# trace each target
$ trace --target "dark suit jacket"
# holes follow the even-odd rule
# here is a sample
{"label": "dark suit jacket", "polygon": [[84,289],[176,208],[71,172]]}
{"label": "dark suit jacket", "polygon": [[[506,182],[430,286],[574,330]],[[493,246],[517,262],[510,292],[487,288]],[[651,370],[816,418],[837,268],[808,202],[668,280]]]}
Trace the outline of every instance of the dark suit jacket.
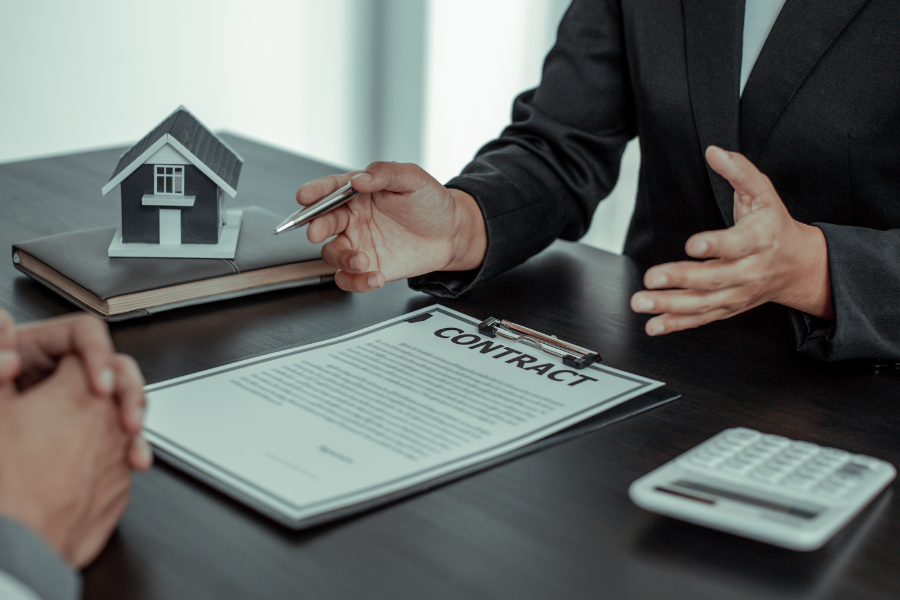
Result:
{"label": "dark suit jacket", "polygon": [[740,0],[575,0],[560,25],[557,42],[545,61],[541,85],[515,99],[512,123],[499,138],[485,145],[461,176],[448,183],[475,196],[486,218],[489,245],[484,267],[467,277],[443,273],[413,279],[410,285],[440,295],[454,295],[527,259],[559,237],[574,240],[585,234],[595,206],[614,186],[624,145],[634,135],[640,138],[642,159],[636,207],[624,252],[647,265],[687,259],[683,245],[693,233],[733,226],[733,189],[706,166],[702,151],[711,144],[742,152],[770,177],[794,219],[821,227],[826,237],[836,322],[830,324],[791,310],[800,350],[826,360],[866,357],[900,358],[900,62],[900,3],[895,0],[787,0],[760,54],[741,98],[739,91],[744,2]]}

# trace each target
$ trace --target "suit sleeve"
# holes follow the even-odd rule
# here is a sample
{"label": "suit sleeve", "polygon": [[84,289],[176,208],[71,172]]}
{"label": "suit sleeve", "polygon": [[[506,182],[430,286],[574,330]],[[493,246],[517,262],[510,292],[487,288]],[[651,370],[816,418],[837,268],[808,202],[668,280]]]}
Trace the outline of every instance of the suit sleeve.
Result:
{"label": "suit sleeve", "polygon": [[479,269],[465,273],[439,272],[409,279],[411,288],[445,297],[454,297],[530,258],[558,238],[577,240],[587,231],[596,205],[614,188],[625,144],[636,134],[634,107],[625,56],[621,9],[617,1],[575,0],[559,26],[557,42],[546,58],[540,86],[519,96],[514,102],[512,122],[497,139],[484,146],[461,174],[446,185],[467,192],[477,200],[485,219],[488,242],[486,258]]}
{"label": "suit sleeve", "polygon": [[900,256],[900,229],[882,231],[859,227],[821,223],[815,223],[824,233],[828,249],[828,263],[834,309],[836,318],[833,322],[821,320],[795,310],[791,311],[799,351],[820,360],[833,361],[864,357],[900,360],[900,273],[897,269],[897,261]]}
{"label": "suit sleeve", "polygon": [[16,589],[23,598],[29,598],[22,590],[32,591],[33,595],[42,600],[77,600],[80,595],[80,578],[40,537],[24,526],[12,520],[0,517],[0,574],[5,576],[7,588]]}

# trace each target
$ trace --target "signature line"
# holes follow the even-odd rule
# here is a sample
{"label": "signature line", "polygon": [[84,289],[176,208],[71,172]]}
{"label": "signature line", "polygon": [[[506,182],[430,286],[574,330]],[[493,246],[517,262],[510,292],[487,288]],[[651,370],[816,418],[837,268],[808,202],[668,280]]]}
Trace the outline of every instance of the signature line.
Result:
{"label": "signature line", "polygon": [[296,465],[291,462],[268,452],[266,454],[267,458],[268,457],[316,481],[321,481],[320,477]]}

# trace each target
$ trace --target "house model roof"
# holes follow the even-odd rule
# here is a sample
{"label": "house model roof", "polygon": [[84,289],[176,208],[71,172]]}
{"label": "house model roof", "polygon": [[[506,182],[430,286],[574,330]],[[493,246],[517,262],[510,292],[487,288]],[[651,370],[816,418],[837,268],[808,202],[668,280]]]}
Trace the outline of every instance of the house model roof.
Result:
{"label": "house model roof", "polygon": [[109,181],[101,190],[104,196],[113,189],[166,144],[170,145],[232,197],[236,195],[236,190],[243,162],[243,158],[214,133],[209,130],[185,108],[181,106],[141,140],[122,155],[116,168]]}

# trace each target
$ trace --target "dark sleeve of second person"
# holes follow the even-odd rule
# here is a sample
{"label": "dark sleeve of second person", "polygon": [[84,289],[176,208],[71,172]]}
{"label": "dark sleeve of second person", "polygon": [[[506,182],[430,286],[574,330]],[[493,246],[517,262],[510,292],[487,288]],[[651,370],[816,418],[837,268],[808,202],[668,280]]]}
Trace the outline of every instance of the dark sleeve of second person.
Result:
{"label": "dark sleeve of second person", "polygon": [[410,287],[442,297],[453,297],[527,260],[558,238],[576,240],[585,234],[596,206],[615,186],[625,145],[636,133],[634,109],[625,56],[619,4],[613,1],[574,1],[559,26],[557,42],[545,60],[540,87],[521,94],[514,102],[512,121],[499,138],[485,145],[461,174],[446,185],[467,192],[477,200],[485,219],[488,239],[487,254],[481,268],[468,272],[437,272],[409,279]]}

